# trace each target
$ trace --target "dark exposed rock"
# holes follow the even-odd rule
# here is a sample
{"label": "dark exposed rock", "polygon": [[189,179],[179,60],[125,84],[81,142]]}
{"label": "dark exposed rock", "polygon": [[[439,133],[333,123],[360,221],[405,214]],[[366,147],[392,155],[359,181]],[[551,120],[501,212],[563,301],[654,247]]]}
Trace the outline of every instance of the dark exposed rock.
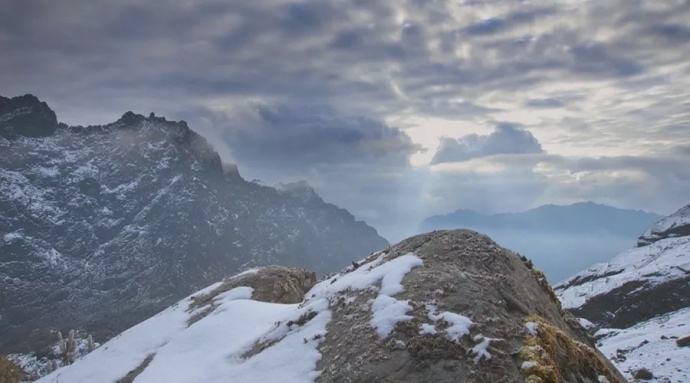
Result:
{"label": "dark exposed rock", "polygon": [[[220,157],[203,138],[191,130],[184,121],[177,122],[154,116],[146,117],[128,111],[113,124],[86,127],[58,125],[51,109],[31,95],[12,99],[1,98],[0,129],[0,296],[0,352],[36,351],[50,342],[50,329],[85,329],[100,342],[206,285],[250,267],[271,264],[308,267],[321,274],[339,269],[358,258],[389,245],[370,226],[356,220],[348,211],[326,203],[315,192],[306,194],[307,184],[290,193],[248,182],[241,177],[235,166],[222,164]],[[10,116],[6,110],[21,111]],[[11,121],[12,131],[5,129]]]}
{"label": "dark exposed rock", "polygon": [[33,95],[27,94],[27,95],[11,98],[7,98],[0,96],[0,137],[11,138],[16,136],[35,137],[44,137],[52,135],[55,131],[58,125],[57,119],[55,114],[45,102],[41,102]]}
{"label": "dark exposed rock", "polygon": [[690,335],[676,340],[676,343],[678,347],[690,347]]}
{"label": "dark exposed rock", "polygon": [[272,303],[291,304],[301,302],[305,294],[316,282],[316,273],[300,268],[290,268],[279,266],[260,267],[256,272],[248,272],[234,277],[222,282],[222,284],[208,293],[191,297],[193,302],[190,306],[190,310],[204,308],[199,315],[190,318],[190,324],[194,323],[215,310],[214,298],[222,293],[241,286],[252,287],[252,300]]}
{"label": "dark exposed rock", "polygon": [[605,294],[593,297],[580,307],[568,309],[576,316],[585,318],[603,327],[626,328],[646,320],[690,306],[690,276],[683,278],[677,279],[664,283],[657,284],[651,288],[645,288],[644,284],[634,281],[624,285]]}
{"label": "dark exposed rock", "polygon": [[18,383],[23,381],[26,375],[24,371],[21,368],[4,356],[0,355],[0,382],[5,383]]}
{"label": "dark exposed rock", "polygon": [[648,370],[644,368],[642,368],[634,373],[633,377],[636,379],[646,380],[650,380],[654,378],[654,377],[653,373]]}

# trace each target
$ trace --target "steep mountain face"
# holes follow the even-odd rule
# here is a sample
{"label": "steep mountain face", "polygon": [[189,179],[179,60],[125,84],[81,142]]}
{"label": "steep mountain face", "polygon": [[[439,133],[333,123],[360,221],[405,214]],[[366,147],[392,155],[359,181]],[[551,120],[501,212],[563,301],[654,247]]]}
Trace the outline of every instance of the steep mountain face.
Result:
{"label": "steep mountain face", "polygon": [[315,283],[314,275],[305,270],[272,267],[252,270],[204,289],[123,333],[70,366],[61,368],[39,381],[44,383],[185,382],[369,382],[543,382],[622,383],[625,379],[593,346],[585,331],[574,318],[563,312],[544,277],[514,253],[499,247],[487,237],[471,231],[458,230],[436,232],[412,237],[386,250],[375,253],[339,273]]}
{"label": "steep mountain face", "polygon": [[560,281],[589,266],[610,259],[611,255],[629,248],[643,231],[662,217],[655,214],[641,211],[619,209],[589,202],[564,206],[548,205],[519,213],[512,213],[488,215],[469,210],[460,210],[447,215],[430,217],[421,224],[421,231],[440,229],[465,228],[479,231],[489,235],[500,244],[528,256],[547,276],[552,281]]}
{"label": "steep mountain face", "polygon": [[690,206],[686,206],[672,215],[662,219],[640,237],[637,247],[621,253],[608,262],[592,266],[557,285],[555,289],[564,307],[579,317],[585,318],[601,329],[596,334],[599,339],[600,348],[618,363],[620,367],[632,377],[635,371],[643,367],[670,381],[687,381],[687,372],[679,367],[690,365],[690,348],[683,347],[674,340],[690,335],[690,328],[683,328],[690,317],[690,221]]}
{"label": "steep mountain face", "polygon": [[52,342],[48,329],[84,328],[101,340],[147,317],[200,287],[249,267],[276,263],[293,266],[307,266],[321,273],[339,269],[355,258],[387,246],[387,242],[365,223],[356,221],[347,211],[326,203],[306,184],[289,185],[278,190],[244,181],[235,167],[223,165],[218,154],[183,122],[176,122],[153,116],[146,117],[129,112],[110,125],[82,127],[58,124],[53,111],[33,96],[0,99],[0,278],[0,352],[26,351]]}

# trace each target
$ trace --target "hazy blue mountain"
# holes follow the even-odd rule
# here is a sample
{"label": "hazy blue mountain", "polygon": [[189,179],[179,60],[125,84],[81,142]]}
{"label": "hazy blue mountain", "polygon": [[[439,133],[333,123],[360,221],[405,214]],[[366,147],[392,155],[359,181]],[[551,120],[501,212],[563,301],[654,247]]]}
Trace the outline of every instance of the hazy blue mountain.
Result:
{"label": "hazy blue mountain", "polygon": [[551,281],[559,281],[592,264],[608,260],[613,255],[635,244],[638,238],[647,228],[660,219],[661,215],[637,210],[620,209],[591,202],[583,202],[565,206],[553,205],[546,205],[519,213],[483,214],[472,210],[462,209],[449,214],[432,216],[424,220],[420,226],[420,232],[439,229],[467,228],[488,234],[500,244],[519,252],[532,259],[538,267],[544,271]]}

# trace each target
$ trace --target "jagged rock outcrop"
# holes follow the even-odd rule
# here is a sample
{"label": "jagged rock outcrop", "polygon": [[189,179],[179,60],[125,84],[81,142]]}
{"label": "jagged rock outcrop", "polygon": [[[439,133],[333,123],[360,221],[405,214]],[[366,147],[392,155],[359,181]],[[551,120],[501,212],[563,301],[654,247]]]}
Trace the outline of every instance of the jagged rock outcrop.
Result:
{"label": "jagged rock outcrop", "polygon": [[53,111],[33,96],[29,95],[10,99],[0,98],[0,269],[0,353],[36,351],[52,342],[51,330],[83,329],[100,342],[152,315],[190,293],[224,277],[255,266],[273,264],[308,267],[320,273],[337,271],[355,259],[388,245],[370,226],[356,220],[348,211],[324,202],[307,184],[281,191],[244,180],[235,166],[225,164],[205,140],[184,123],[128,112],[113,124],[86,127],[58,124]]}
{"label": "jagged rock outcrop", "polygon": [[680,348],[674,341],[690,333],[685,327],[690,319],[690,206],[686,206],[674,214],[662,219],[640,237],[637,247],[621,253],[606,263],[595,265],[558,284],[555,289],[564,307],[575,315],[590,321],[600,349],[631,379],[646,369],[652,371],[656,381],[687,381],[689,377],[685,367],[690,364],[690,350]]}
{"label": "jagged rock outcrop", "polygon": [[[136,382],[242,381],[345,382],[624,382],[623,377],[595,348],[578,322],[564,313],[544,276],[516,254],[500,247],[487,237],[472,231],[457,230],[434,232],[413,237],[353,264],[341,272],[323,279],[310,288],[312,277],[308,272],[283,268],[262,269],[237,276],[199,292],[115,338],[74,364],[43,378],[41,382],[115,382],[125,376],[134,377]],[[287,290],[276,286],[295,286],[288,291],[306,291],[300,304],[280,304],[255,301],[257,290],[269,285],[266,291]],[[285,295],[263,292],[262,297]]]}
{"label": "jagged rock outcrop", "polygon": [[8,98],[0,96],[0,137],[45,137],[54,134],[58,125],[57,117],[45,102],[40,102],[34,95],[25,95],[20,97]]}

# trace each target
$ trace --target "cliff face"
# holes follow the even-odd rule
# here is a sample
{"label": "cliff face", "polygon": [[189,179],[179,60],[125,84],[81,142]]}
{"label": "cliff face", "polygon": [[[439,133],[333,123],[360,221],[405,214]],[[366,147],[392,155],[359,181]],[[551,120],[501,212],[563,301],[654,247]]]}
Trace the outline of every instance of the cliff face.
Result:
{"label": "cliff face", "polygon": [[49,330],[85,329],[100,341],[106,339],[209,283],[250,267],[275,263],[309,267],[320,273],[338,270],[357,258],[389,245],[373,229],[344,210],[323,201],[308,185],[298,184],[281,191],[245,181],[234,166],[224,166],[216,152],[184,123],[126,112],[117,122],[108,125],[83,127],[58,124],[53,111],[31,95],[11,99],[0,98],[0,287],[0,352],[22,352],[36,349],[55,341]]}
{"label": "cliff face", "polygon": [[302,269],[264,268],[250,271],[204,289],[113,339],[82,359],[43,378],[40,382],[116,382],[125,377],[141,382],[237,381],[248,382],[284,381],[295,382],[523,382],[624,382],[623,377],[594,347],[586,332],[575,319],[562,311],[558,301],[543,275],[514,253],[499,247],[487,237],[471,231],[456,230],[435,232],[412,237],[386,250],[375,253],[338,273],[315,283],[313,274]]}

